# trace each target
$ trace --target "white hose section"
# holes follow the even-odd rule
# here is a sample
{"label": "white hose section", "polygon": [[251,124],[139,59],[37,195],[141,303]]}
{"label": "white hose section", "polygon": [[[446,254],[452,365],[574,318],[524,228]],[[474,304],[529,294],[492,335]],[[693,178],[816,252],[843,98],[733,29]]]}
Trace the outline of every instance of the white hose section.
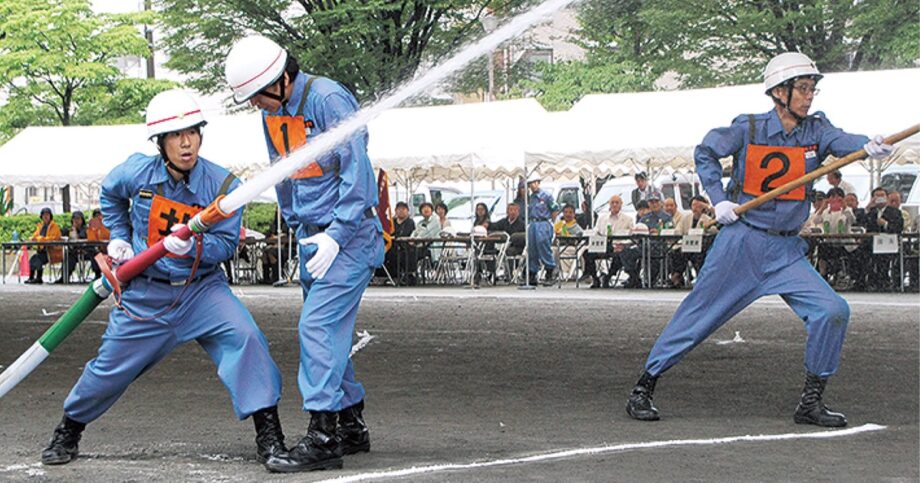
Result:
{"label": "white hose section", "polygon": [[34,344],[0,375],[0,398],[4,397],[8,392],[20,382],[48,357],[49,353],[37,340]]}

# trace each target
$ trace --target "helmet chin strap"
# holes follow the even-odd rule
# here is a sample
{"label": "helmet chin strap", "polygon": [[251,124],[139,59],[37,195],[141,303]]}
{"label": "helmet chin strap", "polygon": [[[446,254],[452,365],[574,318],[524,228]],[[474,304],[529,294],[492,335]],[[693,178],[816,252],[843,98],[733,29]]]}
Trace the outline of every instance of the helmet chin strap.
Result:
{"label": "helmet chin strap", "polygon": [[191,170],[183,169],[179,167],[166,157],[165,153],[161,153],[165,161],[167,168],[171,169],[181,174],[186,184],[188,184],[190,179],[190,174]]}
{"label": "helmet chin strap", "polygon": [[[801,123],[806,117],[801,116],[796,113],[790,108],[788,103],[777,97],[771,91],[770,96],[773,100],[777,103],[799,123]],[[787,90],[787,97],[791,102],[793,88],[793,84],[789,82],[786,86]]]}
{"label": "helmet chin strap", "polygon": [[281,103],[282,107],[286,107],[285,93],[286,87],[286,76],[283,72],[281,76],[275,83],[280,85],[280,94],[275,94],[264,89],[258,93],[264,96],[277,101]]}

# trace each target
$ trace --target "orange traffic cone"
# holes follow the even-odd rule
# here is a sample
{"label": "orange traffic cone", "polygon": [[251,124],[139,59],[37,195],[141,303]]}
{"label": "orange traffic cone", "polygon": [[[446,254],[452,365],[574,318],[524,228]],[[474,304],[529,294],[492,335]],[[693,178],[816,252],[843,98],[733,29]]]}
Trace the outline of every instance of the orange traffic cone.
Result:
{"label": "orange traffic cone", "polygon": [[23,246],[19,264],[20,265],[19,276],[22,277],[28,277],[30,274],[30,269],[28,251],[26,246]]}

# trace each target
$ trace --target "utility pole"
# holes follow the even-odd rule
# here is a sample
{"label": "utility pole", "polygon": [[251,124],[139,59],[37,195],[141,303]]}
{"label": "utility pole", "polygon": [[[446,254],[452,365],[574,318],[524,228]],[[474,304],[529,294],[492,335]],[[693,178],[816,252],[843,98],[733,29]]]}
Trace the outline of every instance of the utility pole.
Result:
{"label": "utility pole", "polygon": [[[150,55],[146,58],[147,76],[148,79],[155,79],[155,63],[154,52],[153,31],[151,25],[145,25],[145,35],[150,51]],[[152,10],[152,0],[144,0],[144,10],[148,11]]]}

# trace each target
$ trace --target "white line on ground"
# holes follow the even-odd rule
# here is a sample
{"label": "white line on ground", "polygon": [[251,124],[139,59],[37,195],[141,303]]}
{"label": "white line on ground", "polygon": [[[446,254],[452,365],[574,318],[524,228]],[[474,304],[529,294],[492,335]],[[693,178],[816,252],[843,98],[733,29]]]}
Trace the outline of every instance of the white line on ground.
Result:
{"label": "white line on ground", "polygon": [[[529,292],[523,293],[480,293],[420,292],[387,292],[377,291],[373,293],[367,291],[363,298],[378,301],[401,301],[412,298],[414,302],[420,299],[457,299],[461,300],[472,299],[526,299],[580,301],[619,302],[663,302],[680,303],[687,294],[662,296],[654,293],[645,296],[639,295],[612,295],[606,296],[600,293],[596,295],[576,294],[566,291],[555,291],[555,293],[540,292],[539,298]],[[855,300],[847,300],[848,304],[862,306],[903,307],[920,307],[920,302],[867,301]],[[753,305],[785,306],[788,304],[777,298],[769,297],[756,301]]]}
{"label": "white line on ground", "polygon": [[747,435],[708,439],[695,439],[656,441],[640,443],[631,443],[565,450],[519,458],[512,458],[461,464],[446,464],[407,468],[396,470],[364,473],[323,480],[318,483],[339,483],[403,477],[420,474],[501,466],[544,461],[640,449],[654,449],[666,447],[728,444],[742,442],[757,442],[802,439],[822,439],[849,436],[865,432],[884,430],[885,426],[873,424],[866,424],[861,426],[842,430],[835,430],[800,433],[791,433],[767,435]]}

